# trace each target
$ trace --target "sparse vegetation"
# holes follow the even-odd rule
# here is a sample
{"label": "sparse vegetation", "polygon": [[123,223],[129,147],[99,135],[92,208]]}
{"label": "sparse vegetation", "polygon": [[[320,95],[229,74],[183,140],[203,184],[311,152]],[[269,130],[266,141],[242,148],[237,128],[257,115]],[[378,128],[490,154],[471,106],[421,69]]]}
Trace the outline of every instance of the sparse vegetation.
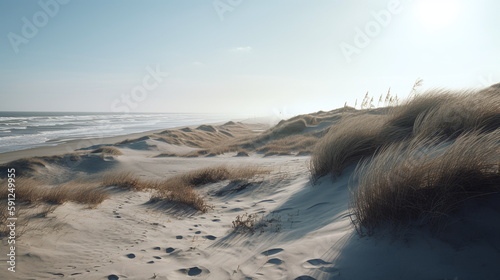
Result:
{"label": "sparse vegetation", "polygon": [[130,190],[141,191],[145,189],[150,188],[145,183],[140,181],[139,178],[134,175],[129,170],[124,172],[110,172],[103,175],[102,180],[102,184],[104,187],[108,187],[112,186]]}
{"label": "sparse vegetation", "polygon": [[252,125],[233,122],[229,122],[220,126],[201,126],[196,129],[186,128],[175,130],[167,130],[157,134],[153,138],[177,145],[185,145],[198,149],[187,153],[162,153],[156,157],[207,157],[230,153],[243,154],[255,151],[265,156],[276,155],[289,155],[296,154],[305,155],[311,153],[319,138],[325,135],[329,125],[338,122],[343,115],[357,114],[354,108],[342,108],[328,112],[319,111],[311,114],[301,115],[285,120],[280,121],[276,126],[265,130],[266,126],[256,124]]}
{"label": "sparse vegetation", "polygon": [[247,180],[257,175],[269,173],[269,170],[253,167],[230,168],[223,166],[213,167],[196,170],[175,176],[162,182],[157,182],[155,185],[155,192],[151,199],[153,201],[164,200],[178,202],[191,206],[198,210],[205,212],[210,208],[208,206],[204,201],[194,190],[194,188],[207,184],[227,180]]}
{"label": "sparse vegetation", "polygon": [[110,155],[123,155],[123,154],[118,148],[111,146],[102,146],[104,147],[100,147],[93,151],[91,152],[94,153],[100,153]]}
{"label": "sparse vegetation", "polygon": [[187,205],[203,212],[208,211],[209,207],[204,200],[194,189],[195,188],[203,185],[226,180],[247,180],[257,175],[263,174],[267,174],[271,171],[265,169],[254,167],[229,168],[224,166],[213,167],[200,169],[177,175],[166,180],[148,181],[144,181],[133,175],[129,172],[109,173],[103,176],[102,183],[105,186],[113,186],[136,191],[142,191],[151,190],[153,193],[150,202],[167,201]]}
{"label": "sparse vegetation", "polygon": [[[23,215],[19,215],[21,220],[22,227],[25,228],[31,219],[28,213],[36,212],[35,208],[39,210],[38,217],[44,217],[49,213],[55,210],[58,206],[68,202],[72,202],[86,205],[90,207],[95,207],[101,203],[109,197],[108,193],[94,185],[82,182],[72,181],[62,184],[54,186],[42,183],[31,178],[15,180],[16,187],[15,191],[16,197],[16,205],[23,205],[18,207],[18,211],[22,211]],[[0,215],[0,236],[5,233],[5,225],[7,221],[7,215]],[[0,205],[7,205],[7,188],[0,190]],[[29,211],[24,208],[34,208]]]}
{"label": "sparse vegetation", "polygon": [[[45,184],[30,178],[24,179],[16,179],[16,201],[29,204],[46,203],[59,205],[68,202],[72,202],[94,206],[98,205],[103,201],[108,198],[108,193],[94,185],[82,182],[72,181],[63,184],[52,186],[48,184]],[[2,197],[7,197],[6,190],[1,190],[0,195]]]}
{"label": "sparse vegetation", "polygon": [[5,178],[7,175],[7,169],[9,168],[13,168],[15,169],[18,176],[23,175],[28,175],[33,172],[41,168],[44,168],[47,164],[44,160],[36,157],[31,157],[33,158],[25,158],[17,160],[10,162],[7,164],[0,165],[0,178]]}
{"label": "sparse vegetation", "polygon": [[247,232],[254,233],[256,230],[257,219],[257,215],[255,214],[250,214],[244,213],[246,214],[238,215],[234,221],[232,221],[232,225],[234,230],[240,232]]}
{"label": "sparse vegetation", "polygon": [[296,134],[288,137],[274,140],[270,141],[266,144],[258,148],[256,152],[261,152],[267,155],[291,154],[293,152],[310,152],[318,141],[318,137],[316,137],[309,135]]}

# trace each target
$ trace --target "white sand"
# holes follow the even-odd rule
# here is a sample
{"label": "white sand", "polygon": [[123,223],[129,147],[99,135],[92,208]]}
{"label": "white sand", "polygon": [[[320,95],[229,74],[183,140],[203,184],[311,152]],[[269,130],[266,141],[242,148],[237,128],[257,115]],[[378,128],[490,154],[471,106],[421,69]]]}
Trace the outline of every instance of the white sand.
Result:
{"label": "white sand", "polygon": [[[140,192],[118,191],[95,209],[67,202],[45,218],[40,218],[30,226],[18,241],[17,273],[8,272],[5,267],[6,255],[2,252],[0,279],[268,279],[499,279],[500,248],[498,243],[486,244],[480,240],[473,240],[469,244],[458,246],[452,242],[441,241],[429,235],[421,234],[402,241],[380,236],[360,237],[353,228],[348,213],[349,193],[348,186],[349,171],[333,182],[329,177],[322,178],[315,186],[311,185],[307,168],[309,157],[286,156],[276,157],[264,157],[254,154],[249,157],[234,157],[233,153],[215,157],[189,158],[154,157],[159,152],[172,152],[183,148],[147,139],[141,149],[123,148],[124,155],[106,158],[113,170],[133,170],[144,179],[165,178],[178,173],[203,167],[225,164],[231,166],[257,165],[271,168],[273,173],[255,178],[250,186],[240,191],[219,196],[215,195],[216,190],[236,188],[227,181],[204,186],[198,189],[214,208],[207,213],[170,209],[161,205],[146,204],[151,194]],[[232,224],[237,215],[257,213],[266,226],[254,233],[234,232]]]}

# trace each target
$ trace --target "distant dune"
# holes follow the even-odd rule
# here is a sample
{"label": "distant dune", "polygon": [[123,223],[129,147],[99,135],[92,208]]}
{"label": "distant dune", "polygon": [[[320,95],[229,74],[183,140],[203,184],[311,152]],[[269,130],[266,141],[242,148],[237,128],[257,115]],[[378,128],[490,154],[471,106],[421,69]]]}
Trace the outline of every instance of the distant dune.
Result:
{"label": "distant dune", "polygon": [[[7,169],[15,168],[17,213],[16,244],[17,277],[5,269],[0,270],[0,279],[344,279],[497,279],[500,260],[500,129],[500,89],[498,84],[479,91],[458,91],[435,90],[420,94],[396,106],[359,110],[349,107],[297,116],[272,126],[256,122],[231,122],[165,130],[123,138],[115,143],[108,142],[69,152],[62,148],[52,155],[33,156],[37,151],[22,151],[12,157],[19,159],[0,166],[0,185],[7,186]],[[2,242],[5,246],[11,230],[7,226],[7,213],[0,211]],[[7,187],[1,189],[0,208],[7,209]]]}

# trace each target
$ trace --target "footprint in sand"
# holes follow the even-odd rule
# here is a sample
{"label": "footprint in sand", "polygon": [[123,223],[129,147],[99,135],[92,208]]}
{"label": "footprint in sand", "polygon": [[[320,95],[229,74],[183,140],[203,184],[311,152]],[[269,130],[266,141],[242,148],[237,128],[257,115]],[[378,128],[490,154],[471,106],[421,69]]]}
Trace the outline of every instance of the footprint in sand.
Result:
{"label": "footprint in sand", "polygon": [[201,234],[201,231],[196,231],[195,234]]}
{"label": "footprint in sand", "polygon": [[214,240],[218,237],[216,237],[212,235],[207,235],[205,236],[202,237],[209,240]]}
{"label": "footprint in sand", "polygon": [[186,274],[189,276],[197,276],[203,274],[201,273],[205,273],[207,274],[211,272],[207,269],[203,267],[195,267],[197,266],[185,269],[179,269],[179,273],[180,272],[184,274]]}
{"label": "footprint in sand", "polygon": [[153,264],[154,262],[155,261],[151,261],[147,262],[147,264]]}
{"label": "footprint in sand", "polygon": [[157,256],[153,256],[153,258],[157,259],[161,259],[161,257]]}
{"label": "footprint in sand", "polygon": [[182,235],[178,235],[177,237],[176,235],[176,239],[183,239],[183,236]]}
{"label": "footprint in sand", "polygon": [[305,268],[315,268],[319,266],[330,265],[332,265],[332,263],[324,261],[325,260],[319,259],[311,259],[307,261],[306,261],[303,266]]}
{"label": "footprint in sand", "polygon": [[304,275],[302,276],[300,276],[294,279],[295,280],[315,280],[317,279],[310,276]]}
{"label": "footprint in sand", "polygon": [[136,255],[132,253],[128,254],[125,256],[128,257],[130,259],[132,259],[136,257]]}
{"label": "footprint in sand", "polygon": [[272,265],[280,265],[284,262],[281,259],[277,258],[271,258],[273,259],[269,259],[266,263],[267,266]]}
{"label": "footprint in sand", "polygon": [[175,251],[175,249],[171,247],[167,248],[166,249],[166,253],[173,253],[171,252]]}
{"label": "footprint in sand", "polygon": [[153,250],[161,250],[161,247],[153,247]]}
{"label": "footprint in sand", "polygon": [[212,219],[212,222],[219,222],[222,220],[218,219]]}
{"label": "footprint in sand", "polygon": [[110,275],[108,275],[107,279],[110,280],[117,280],[120,278],[116,275],[112,274]]}
{"label": "footprint in sand", "polygon": [[333,263],[324,261],[325,260],[319,259],[311,259],[307,261],[303,264],[304,269],[305,268],[314,269],[318,269],[321,271],[329,273],[333,273],[334,275],[338,275],[339,273],[338,269],[334,268],[334,267]]}
{"label": "footprint in sand", "polygon": [[281,248],[273,248],[275,249],[270,249],[265,251],[261,253],[262,255],[269,256],[274,255],[283,251],[285,250]]}

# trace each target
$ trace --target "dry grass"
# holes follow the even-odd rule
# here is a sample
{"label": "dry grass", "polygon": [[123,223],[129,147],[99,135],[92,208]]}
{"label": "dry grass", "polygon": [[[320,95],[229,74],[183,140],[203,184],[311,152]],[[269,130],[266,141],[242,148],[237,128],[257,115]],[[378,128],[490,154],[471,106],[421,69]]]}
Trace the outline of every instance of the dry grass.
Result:
{"label": "dry grass", "polygon": [[5,178],[7,175],[7,169],[14,168],[17,176],[29,176],[33,172],[37,171],[38,169],[43,168],[47,166],[47,162],[40,158],[33,157],[31,158],[25,158],[13,161],[6,164],[0,165],[0,178]]}
{"label": "dry grass", "polygon": [[490,88],[479,92],[467,91],[456,92],[436,90],[417,96],[401,105],[378,111],[366,111],[346,116],[338,123],[330,127],[329,132],[316,145],[311,160],[311,173],[314,180],[330,173],[338,176],[347,166],[357,165],[351,184],[357,184],[357,189],[353,189],[352,204],[357,230],[372,232],[377,227],[383,224],[390,224],[397,228],[402,228],[415,222],[433,227],[437,227],[465,201],[474,198],[500,192],[500,177],[499,173],[500,153],[499,147],[500,131],[500,95],[498,89]]}
{"label": "dry grass", "polygon": [[148,184],[143,182],[129,171],[123,172],[109,172],[103,175],[102,180],[102,186],[107,187],[112,186],[130,190],[141,191],[149,188]]}
{"label": "dry grass", "polygon": [[265,155],[282,154],[290,154],[294,152],[311,152],[314,147],[318,141],[318,137],[316,137],[309,135],[298,134],[287,137],[270,141],[257,149],[257,152],[265,153]]}
{"label": "dry grass", "polygon": [[[15,185],[16,201],[31,204],[37,204],[42,203],[55,204],[59,205],[68,202],[73,202],[88,205],[92,207],[96,206],[109,197],[108,193],[100,189],[95,185],[91,185],[83,182],[72,181],[62,184],[54,186],[42,183],[30,178],[17,179]],[[7,197],[7,189],[2,189],[0,195],[3,199]]]}
{"label": "dry grass", "polygon": [[307,121],[303,118],[300,118],[289,121],[285,121],[281,122],[272,129],[272,134],[276,135],[277,136],[286,136],[302,132],[307,126]]}
{"label": "dry grass", "polygon": [[226,180],[247,180],[252,178],[257,175],[267,174],[271,171],[262,168],[254,167],[229,168],[224,166],[213,167],[200,169],[180,174],[165,180],[149,181],[144,181],[135,176],[131,172],[109,173],[103,176],[102,183],[103,186],[113,186],[136,191],[153,191],[150,201],[152,202],[165,201],[177,203],[192,207],[197,210],[204,212],[208,211],[210,207],[198,193],[193,189],[203,185]]}
{"label": "dry grass", "polygon": [[447,104],[450,100],[455,98],[453,94],[449,92],[438,91],[434,91],[419,95],[409,100],[398,106],[391,107],[387,115],[387,119],[378,136],[382,143],[393,143],[411,138],[413,135],[414,126],[416,121],[424,116],[431,111],[437,108],[441,108],[445,104]]}
{"label": "dry grass", "polygon": [[413,130],[415,135],[422,137],[438,137],[443,139],[454,138],[464,133],[472,131],[490,132],[500,127],[500,94],[492,95],[481,93],[466,92],[447,97],[447,101],[440,106],[434,108],[419,116],[415,122]]}
{"label": "dry grass", "polygon": [[386,223],[391,224],[397,228],[413,222],[434,226],[441,225],[445,218],[467,200],[500,192],[500,174],[499,170],[500,154],[499,144],[500,130],[486,134],[476,132],[463,134],[450,143],[444,142],[439,142],[435,139],[423,138],[415,139],[408,143],[404,142],[386,147],[371,160],[364,163],[358,167],[356,173],[359,183],[353,194],[352,203],[354,213],[357,219],[355,223],[359,230],[367,230],[370,234],[376,226]]}
{"label": "dry grass", "polygon": [[105,200],[109,198],[109,193],[102,189],[98,188],[98,186],[80,182],[71,181],[66,183],[47,189],[43,199],[44,202],[55,204],[62,204],[66,202],[73,202],[87,205],[90,207],[95,207],[100,204]]}
{"label": "dry grass", "polygon": [[370,157],[378,150],[392,144],[418,138],[438,138],[442,140],[453,139],[465,133],[476,131],[483,133],[490,132],[500,127],[500,94],[487,91],[480,92],[466,91],[458,92],[435,90],[424,94],[417,96],[401,105],[390,108],[385,114],[362,114],[346,117],[338,124],[331,126],[330,131],[316,146],[313,152],[311,163],[311,172],[314,180],[329,173],[339,175],[348,166],[358,162],[362,159]]}
{"label": "dry grass", "polygon": [[194,185],[190,185],[179,177],[175,177],[167,180],[155,182],[150,185],[154,191],[154,194],[150,197],[150,202],[154,203],[162,201],[172,202],[174,203],[188,206],[203,212],[207,212],[210,208],[210,207],[200,195],[193,189]]}
{"label": "dry grass", "polygon": [[123,154],[118,148],[111,146],[103,146],[91,152],[94,153],[99,153],[111,155],[123,155]]}
{"label": "dry grass", "polygon": [[[49,213],[55,210],[57,206],[61,205],[67,202],[72,202],[86,205],[91,208],[97,206],[109,197],[109,194],[96,186],[81,182],[71,181],[64,184],[53,186],[41,183],[30,178],[22,178],[15,181],[15,186],[16,211],[22,211],[17,213],[19,219],[18,223],[24,230],[31,221],[29,213],[38,211],[38,217],[44,217]],[[8,229],[4,226],[7,224],[7,211],[3,211],[0,215],[0,237],[8,233]],[[8,192],[7,188],[0,189],[0,205],[7,205],[7,196]],[[3,181],[0,181],[0,184],[5,185]],[[26,210],[28,208],[32,209],[30,211]],[[17,234],[22,234],[19,230]]]}
{"label": "dry grass", "polygon": [[240,232],[247,232],[254,233],[256,229],[257,222],[258,216],[257,218],[257,214],[246,214],[246,213],[242,215],[238,215],[234,221],[232,221],[232,225],[234,230]]}
{"label": "dry grass", "polygon": [[226,180],[247,180],[262,174],[267,174],[271,171],[256,167],[250,167],[230,168],[223,166],[216,167],[210,167],[192,171],[175,176],[162,182],[155,182],[155,193],[151,199],[154,202],[162,200],[171,201],[188,205],[198,210],[205,212],[210,208],[199,195],[194,190],[194,188],[207,184],[214,183]]}
{"label": "dry grass", "polygon": [[167,153],[158,155],[160,157],[191,157],[214,156],[229,153],[243,154],[255,151],[266,156],[273,155],[290,155],[296,153],[303,155],[311,153],[316,142],[320,138],[326,133],[328,125],[339,121],[343,114],[354,114],[357,110],[343,108],[327,112],[320,112],[304,115],[300,115],[287,120],[282,120],[275,126],[269,129],[264,125],[260,124],[246,124],[229,122],[221,126],[203,126],[196,129],[189,128],[185,128],[177,130],[168,130],[157,134],[158,139],[177,145],[186,145],[192,147],[198,148],[198,150],[182,154]]}
{"label": "dry grass", "polygon": [[184,157],[188,158],[199,157],[207,157],[221,155],[227,153],[245,153],[249,154],[247,150],[236,146],[223,144],[220,146],[214,146],[210,148],[206,149],[202,149],[196,150],[186,153],[161,153],[155,157]]}
{"label": "dry grass", "polygon": [[315,147],[311,161],[311,170],[314,180],[329,173],[336,175],[340,175],[343,170],[349,165],[355,163],[364,158],[372,155],[379,147],[378,136],[385,120],[383,116],[373,115],[363,115],[359,116],[354,116],[345,118],[339,123],[331,127],[327,135],[322,138]]}

